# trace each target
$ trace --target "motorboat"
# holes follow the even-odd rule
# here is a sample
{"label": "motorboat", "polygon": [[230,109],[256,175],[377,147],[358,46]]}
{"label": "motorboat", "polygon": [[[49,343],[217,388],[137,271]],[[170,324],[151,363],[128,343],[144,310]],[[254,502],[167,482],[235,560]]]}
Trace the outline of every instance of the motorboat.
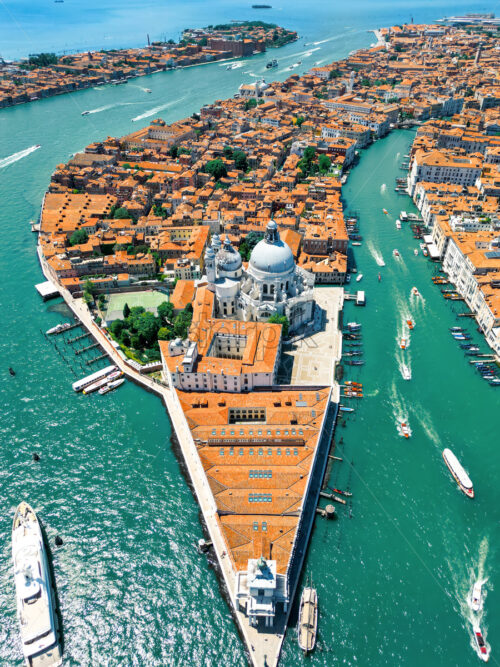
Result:
{"label": "motorboat", "polygon": [[398,431],[401,436],[407,438],[405,439],[409,439],[412,433],[408,423],[405,421],[400,421],[398,427]]}
{"label": "motorboat", "polygon": [[356,278],[356,282],[360,282],[362,280],[363,276],[363,274],[359,274]]}
{"label": "motorboat", "polygon": [[12,554],[14,569],[18,619],[25,662],[28,667],[54,667],[62,664],[58,633],[58,624],[55,608],[55,596],[43,537],[38,519],[34,511],[28,503],[23,501],[16,509],[12,531]]}
{"label": "motorboat", "polygon": [[442,453],[444,461],[458,485],[465,495],[471,498],[474,498],[473,484],[465,470],[451,450],[447,448],[445,448]]}
{"label": "motorboat", "polygon": [[473,588],[469,602],[469,605],[472,611],[477,612],[481,610],[483,604],[482,593],[482,582],[477,580],[474,584]]}
{"label": "motorboat", "polygon": [[402,336],[399,341],[399,345],[402,350],[407,349],[409,346],[409,339],[407,338],[408,337]]}
{"label": "motorboat", "polygon": [[382,274],[378,273],[378,281],[381,282],[381,275]]}
{"label": "motorboat", "polygon": [[474,637],[479,653],[479,657],[485,662],[489,661],[490,654],[490,650],[485,641],[480,628],[477,624],[473,626]]}
{"label": "motorboat", "polygon": [[406,322],[410,330],[414,329],[415,325],[415,321],[414,320],[410,318],[411,319],[407,319]]}
{"label": "motorboat", "polygon": [[314,649],[316,642],[318,614],[318,604],[317,593],[315,589],[311,587],[305,587],[302,594],[300,602],[298,624],[297,628],[298,642],[300,648],[306,654]]}
{"label": "motorboat", "polygon": [[356,331],[360,330],[362,325],[360,323],[354,322],[348,322],[347,325],[349,331]]}
{"label": "motorboat", "polygon": [[88,111],[84,111],[80,113],[82,114],[80,115],[84,116],[89,115],[90,112]]}
{"label": "motorboat", "polygon": [[61,323],[46,331],[46,335],[51,335],[60,333],[66,330],[71,327],[71,323]]}
{"label": "motorboat", "polygon": [[412,287],[411,294],[417,297],[421,297],[421,295],[417,288],[416,287]]}
{"label": "motorboat", "polygon": [[455,327],[451,327],[448,329],[452,332],[462,332],[464,329],[462,327],[454,326]]}
{"label": "motorboat", "polygon": [[110,374],[105,377],[100,379],[94,383],[90,385],[83,390],[83,393],[87,395],[96,391],[99,391],[109,383],[114,381],[121,377],[123,371],[117,370]]}
{"label": "motorboat", "polygon": [[411,372],[409,368],[406,364],[402,364],[401,369],[401,373],[404,380],[411,380],[412,377]]}
{"label": "motorboat", "polygon": [[418,256],[418,250],[416,247],[414,250],[414,255],[417,256]]}
{"label": "motorboat", "polygon": [[340,411],[348,413],[354,412],[354,408],[349,407],[341,405],[339,408]]}
{"label": "motorboat", "polygon": [[277,59],[273,59],[266,64],[266,68],[268,69],[277,67],[278,66],[278,62]]}
{"label": "motorboat", "polygon": [[363,244],[359,241],[353,241],[352,244],[352,246],[354,246],[358,247],[362,245]]}
{"label": "motorboat", "polygon": [[401,221],[398,219],[397,219],[395,224],[397,229],[401,229],[402,225],[401,226]]}
{"label": "motorboat", "polygon": [[382,212],[386,215],[388,215],[388,211],[384,208],[383,207]]}
{"label": "motorboat", "polygon": [[393,252],[393,256],[396,258],[400,258],[400,254],[398,250],[396,249],[394,249]]}
{"label": "motorboat", "polygon": [[124,378],[121,378],[116,380],[109,382],[98,390],[98,393],[102,395],[110,392],[122,385],[125,381]]}
{"label": "motorboat", "polygon": [[351,279],[351,275],[349,274],[347,274],[346,277],[346,283],[350,283]]}
{"label": "motorboat", "polygon": [[146,88],[144,90],[145,93],[152,93],[152,91],[150,89]]}

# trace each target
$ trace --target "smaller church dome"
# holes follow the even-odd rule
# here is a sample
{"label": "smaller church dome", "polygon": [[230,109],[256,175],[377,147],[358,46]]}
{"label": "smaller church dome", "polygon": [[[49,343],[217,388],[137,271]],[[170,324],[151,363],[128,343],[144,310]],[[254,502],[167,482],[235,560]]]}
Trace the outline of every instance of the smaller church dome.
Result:
{"label": "smaller church dome", "polygon": [[242,266],[242,260],[239,253],[232,245],[228,237],[226,237],[221,250],[217,254],[217,264],[219,271],[226,272],[234,272],[239,270]]}
{"label": "smaller church dome", "polygon": [[218,233],[214,233],[211,240],[211,245],[214,249],[216,253],[221,248],[222,244],[220,237]]}

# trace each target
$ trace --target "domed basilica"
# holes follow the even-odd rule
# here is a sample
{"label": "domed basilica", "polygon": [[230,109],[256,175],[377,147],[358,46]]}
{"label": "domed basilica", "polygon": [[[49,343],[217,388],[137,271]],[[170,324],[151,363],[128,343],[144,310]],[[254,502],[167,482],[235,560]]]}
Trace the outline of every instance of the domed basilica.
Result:
{"label": "domed basilica", "polygon": [[313,292],[314,278],[312,274],[296,266],[290,247],[280,239],[278,228],[274,221],[270,221],[267,226],[265,237],[253,249],[247,269],[243,268],[240,254],[231,244],[228,238],[222,244],[219,235],[213,234],[211,245],[206,249],[205,260],[206,278],[210,288],[215,294],[215,316],[251,321],[265,321],[274,314],[285,315],[288,319],[292,332],[313,319],[314,311],[314,303]]}

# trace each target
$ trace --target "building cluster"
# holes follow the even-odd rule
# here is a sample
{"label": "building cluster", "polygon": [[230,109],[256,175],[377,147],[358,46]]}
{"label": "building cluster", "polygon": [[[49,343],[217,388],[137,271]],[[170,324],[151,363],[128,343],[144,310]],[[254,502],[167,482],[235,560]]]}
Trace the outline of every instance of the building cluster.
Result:
{"label": "building cluster", "polygon": [[259,22],[230,24],[226,26],[185,31],[179,44],[173,41],[153,43],[146,47],[70,54],[57,57],[52,54],[43,54],[16,62],[4,62],[0,57],[0,108],[11,106],[95,86],[126,83],[129,79],[171,69],[208,63],[213,61],[251,55],[264,52],[267,48],[281,46],[298,38],[296,33],[275,25]]}

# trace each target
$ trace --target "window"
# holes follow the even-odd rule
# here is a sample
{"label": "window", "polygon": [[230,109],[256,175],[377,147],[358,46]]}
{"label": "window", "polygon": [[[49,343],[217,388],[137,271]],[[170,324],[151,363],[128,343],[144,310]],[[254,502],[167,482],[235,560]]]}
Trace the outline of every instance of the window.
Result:
{"label": "window", "polygon": [[249,478],[253,478],[254,476],[254,472],[255,471],[251,470],[249,472]]}
{"label": "window", "polygon": [[279,456],[281,456],[282,450],[281,452],[281,448],[277,448],[276,454]]}
{"label": "window", "polygon": [[262,522],[262,531],[265,532],[267,531],[267,522]]}
{"label": "window", "polygon": [[264,476],[264,472],[263,471],[259,471],[258,473],[258,477],[261,478],[265,477]]}
{"label": "window", "polygon": [[272,449],[270,448],[268,448],[267,453],[268,456],[272,456]]}
{"label": "window", "polygon": [[259,448],[258,451],[258,455],[261,456],[263,455],[263,448]]}
{"label": "window", "polygon": [[224,456],[224,448],[220,448],[219,453],[220,456]]}
{"label": "window", "polygon": [[244,452],[243,448],[239,448],[238,454],[240,455],[238,456],[242,456]]}
{"label": "window", "polygon": [[287,456],[289,456],[291,452],[290,453],[290,448],[286,448],[286,452],[285,452]]}
{"label": "window", "polygon": [[258,522],[253,522],[253,529],[254,531],[258,531]]}
{"label": "window", "polygon": [[230,456],[234,455],[234,449],[232,446],[229,451],[229,455],[232,455]]}
{"label": "window", "polygon": [[298,456],[298,449],[296,448],[294,448],[293,453],[296,456]]}
{"label": "window", "polygon": [[254,452],[254,450],[255,449],[251,448],[249,450],[249,455],[252,456],[253,456]]}

